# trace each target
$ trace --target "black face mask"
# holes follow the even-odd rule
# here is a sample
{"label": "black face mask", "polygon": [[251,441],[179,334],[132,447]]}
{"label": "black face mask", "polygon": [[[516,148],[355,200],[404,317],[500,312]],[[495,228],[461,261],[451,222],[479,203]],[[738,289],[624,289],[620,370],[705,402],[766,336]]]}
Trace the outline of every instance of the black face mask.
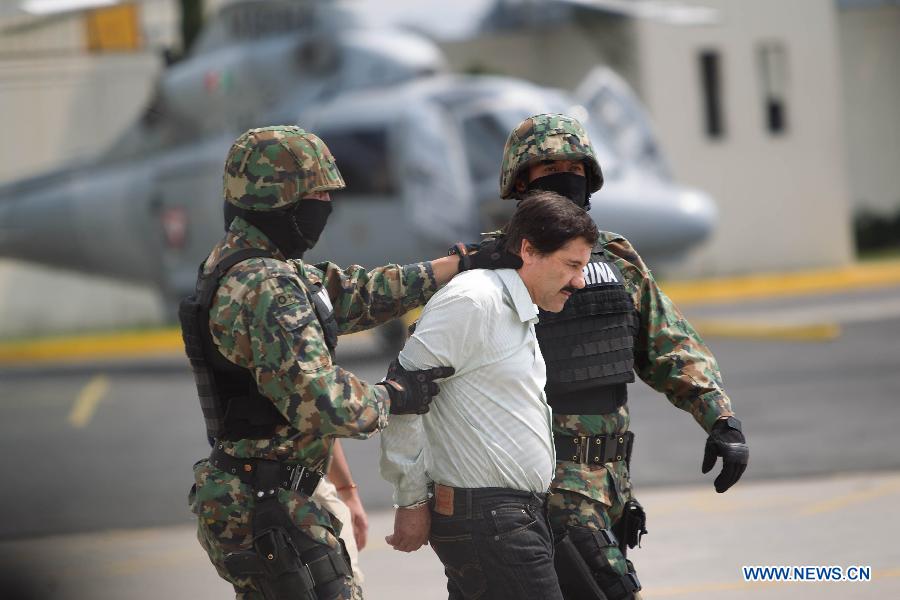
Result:
{"label": "black face mask", "polygon": [[300,236],[308,249],[313,248],[318,241],[332,211],[332,202],[314,199],[302,199],[291,211],[292,219],[296,233]]}
{"label": "black face mask", "polygon": [[238,215],[262,231],[278,248],[288,258],[302,258],[304,253],[316,244],[326,224],[332,209],[331,202],[314,199],[302,199],[296,204],[281,210],[269,211],[251,211],[235,207],[226,201],[224,212],[227,231],[232,220]]}
{"label": "black face mask", "polygon": [[568,198],[576,204],[586,210],[590,209],[589,194],[587,190],[587,177],[578,174],[569,172],[556,173],[538,178],[527,185],[527,191],[537,190],[551,191]]}

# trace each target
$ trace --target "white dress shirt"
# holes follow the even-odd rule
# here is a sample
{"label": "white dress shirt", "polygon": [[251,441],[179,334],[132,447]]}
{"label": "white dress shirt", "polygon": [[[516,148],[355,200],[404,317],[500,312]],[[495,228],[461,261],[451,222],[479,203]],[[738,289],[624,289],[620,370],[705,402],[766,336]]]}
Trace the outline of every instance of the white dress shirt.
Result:
{"label": "white dress shirt", "polygon": [[522,279],[514,269],[468,271],[455,277],[427,303],[415,331],[398,358],[405,369],[425,369],[437,366],[453,366],[456,374],[439,382],[441,390],[426,415],[392,415],[387,428],[382,433],[381,475],[394,485],[394,502],[407,506],[426,498],[430,481],[462,488],[496,487],[545,493],[554,475],[555,463],[551,411],[545,399],[546,368],[533,330],[539,314]]}

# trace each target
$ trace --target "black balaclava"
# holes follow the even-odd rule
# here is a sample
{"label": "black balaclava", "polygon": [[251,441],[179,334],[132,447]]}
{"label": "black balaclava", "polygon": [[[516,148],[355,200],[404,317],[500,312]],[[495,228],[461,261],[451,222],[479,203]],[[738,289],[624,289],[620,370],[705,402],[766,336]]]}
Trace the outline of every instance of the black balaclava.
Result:
{"label": "black balaclava", "polygon": [[587,186],[587,177],[571,172],[553,173],[552,174],[537,178],[528,184],[526,189],[527,191],[538,190],[551,191],[568,198],[576,204],[586,210],[590,210],[589,194]]}
{"label": "black balaclava", "polygon": [[224,211],[226,232],[235,217],[240,216],[265,234],[287,258],[302,258],[304,253],[315,246],[326,224],[332,209],[332,202],[309,198],[305,198],[290,206],[279,210],[265,211],[252,211],[236,207],[226,201]]}

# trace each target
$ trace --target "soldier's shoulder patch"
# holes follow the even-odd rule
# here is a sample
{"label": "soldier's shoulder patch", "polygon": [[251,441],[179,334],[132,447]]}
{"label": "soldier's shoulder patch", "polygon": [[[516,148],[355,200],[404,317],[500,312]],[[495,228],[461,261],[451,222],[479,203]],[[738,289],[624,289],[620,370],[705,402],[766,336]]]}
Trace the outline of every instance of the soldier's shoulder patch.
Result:
{"label": "soldier's shoulder patch", "polygon": [[311,321],[315,318],[314,309],[302,284],[296,276],[277,274],[266,279],[260,287],[258,301],[259,305],[270,317],[274,323],[286,330],[291,331],[298,329]]}

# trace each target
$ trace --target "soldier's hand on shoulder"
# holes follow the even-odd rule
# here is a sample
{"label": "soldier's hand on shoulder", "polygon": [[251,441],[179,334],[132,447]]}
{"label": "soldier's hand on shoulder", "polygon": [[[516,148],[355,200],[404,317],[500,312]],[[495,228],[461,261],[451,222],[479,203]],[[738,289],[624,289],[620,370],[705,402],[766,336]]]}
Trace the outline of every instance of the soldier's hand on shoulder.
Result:
{"label": "soldier's hand on shoulder", "polygon": [[460,258],[459,272],[474,269],[500,269],[504,268],[517,269],[521,268],[523,263],[519,256],[506,250],[503,236],[484,240],[478,244],[466,244],[458,243],[450,250],[450,254],[458,254]]}
{"label": "soldier's hand on shoulder", "polygon": [[391,401],[390,414],[423,414],[428,412],[430,402],[440,391],[439,387],[435,380],[449,377],[455,373],[455,369],[451,367],[436,367],[429,369],[408,371],[402,367],[396,358],[389,366],[385,379],[379,383],[387,388]]}
{"label": "soldier's hand on shoulder", "polygon": [[723,464],[722,470],[713,483],[718,493],[723,493],[739,480],[746,468],[749,458],[749,448],[743,435],[740,421],[733,417],[728,417],[715,422],[706,442],[703,461],[701,469],[704,474],[709,472],[715,464],[718,457],[722,456]]}

